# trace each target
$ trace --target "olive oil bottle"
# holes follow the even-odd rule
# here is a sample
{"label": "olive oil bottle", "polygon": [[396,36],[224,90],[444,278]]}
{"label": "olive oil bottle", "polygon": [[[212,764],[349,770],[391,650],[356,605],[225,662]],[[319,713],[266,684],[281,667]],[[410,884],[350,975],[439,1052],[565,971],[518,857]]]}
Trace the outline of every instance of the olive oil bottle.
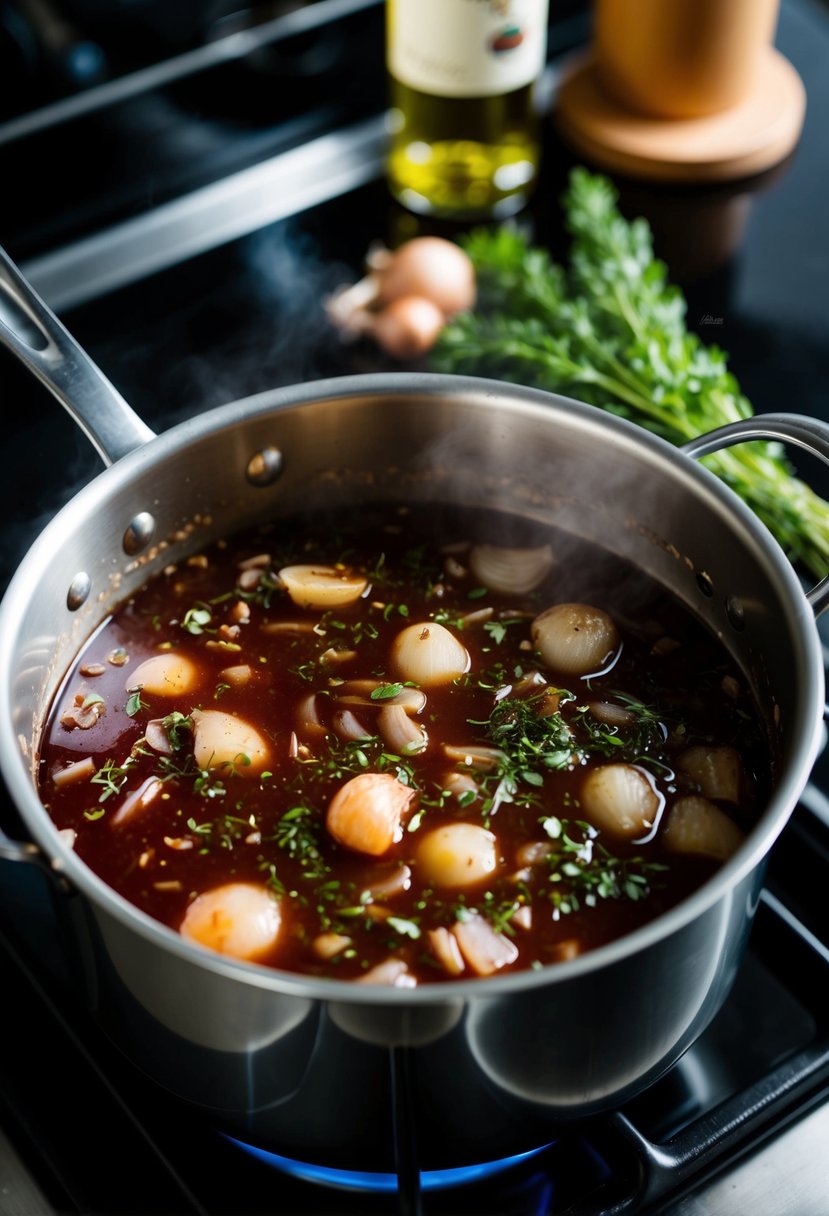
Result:
{"label": "olive oil bottle", "polygon": [[500,217],[518,211],[527,200],[538,173],[540,155],[539,122],[534,92],[546,60],[548,0],[386,0],[386,62],[390,91],[390,143],[386,174],[392,194],[410,211],[456,219]]}

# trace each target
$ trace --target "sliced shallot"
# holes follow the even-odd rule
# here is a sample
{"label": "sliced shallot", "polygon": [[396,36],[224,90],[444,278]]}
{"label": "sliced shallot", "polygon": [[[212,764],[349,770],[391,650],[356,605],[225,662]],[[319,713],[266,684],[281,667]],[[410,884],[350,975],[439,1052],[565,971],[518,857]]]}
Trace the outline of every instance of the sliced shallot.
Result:
{"label": "sliced shallot", "polygon": [[502,934],[498,933],[486,919],[477,912],[471,912],[454,924],[451,931],[455,937],[467,965],[479,976],[488,976],[514,962],[518,957],[519,952],[515,944]]}
{"label": "sliced shallot", "polygon": [[511,548],[495,546],[490,544],[477,544],[471,549],[469,557],[470,570],[477,580],[490,590],[509,595],[524,595],[538,587],[553,568],[553,557],[550,546],[546,544],[535,548]]}
{"label": "sliced shallot", "polygon": [[662,832],[662,843],[671,852],[709,857],[721,862],[726,861],[740,846],[745,838],[742,831],[726,813],[702,796],[687,796],[677,800],[671,808],[666,818]]}

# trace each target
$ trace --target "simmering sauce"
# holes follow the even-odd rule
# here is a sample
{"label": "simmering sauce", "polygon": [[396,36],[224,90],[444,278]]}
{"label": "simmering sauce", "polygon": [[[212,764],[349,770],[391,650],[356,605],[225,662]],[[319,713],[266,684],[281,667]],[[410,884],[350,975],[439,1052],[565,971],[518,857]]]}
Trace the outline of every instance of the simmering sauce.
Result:
{"label": "simmering sauce", "polygon": [[554,964],[629,933],[689,895],[741,844],[768,792],[768,748],[761,718],[739,670],[719,642],[690,612],[641,574],[603,550],[499,513],[383,506],[345,520],[320,516],[279,523],[220,543],[153,578],[103,623],[68,672],[44,728],[39,765],[40,796],[57,826],[92,871],[139,909],[209,949],[293,972],[402,986],[483,976]]}

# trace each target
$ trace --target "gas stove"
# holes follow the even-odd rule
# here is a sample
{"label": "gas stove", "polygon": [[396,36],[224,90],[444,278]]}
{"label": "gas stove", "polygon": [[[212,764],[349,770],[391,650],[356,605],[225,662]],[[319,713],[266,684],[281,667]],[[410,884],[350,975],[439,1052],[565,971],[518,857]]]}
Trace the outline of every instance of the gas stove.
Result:
{"label": "gas stove", "polygon": [[[322,299],[359,275],[367,248],[428,231],[453,236],[452,229],[409,215],[390,198],[384,182],[383,5],[375,0],[323,0],[302,4],[23,3],[1,5],[0,76],[16,85],[0,90],[0,242],[138,413],[158,432],[205,409],[283,384],[391,367],[377,349],[342,342],[325,320]],[[0,1059],[0,1212],[17,1215],[276,1216],[325,1213],[547,1216],[827,1216],[829,1195],[823,1160],[829,1129],[829,934],[823,894],[829,874],[829,757],[824,752],[772,857],[746,957],[730,997],[708,1029],[668,1075],[621,1110],[567,1126],[523,1156],[421,1175],[409,1114],[419,1092],[404,1049],[390,1050],[397,1176],[332,1173],[245,1146],[197,1116],[140,1073],[90,1023],[64,970],[47,880],[29,866],[0,862],[0,977],[8,1044]],[[801,144],[787,162],[757,179],[709,188],[672,189],[619,180],[623,210],[649,218],[659,251],[688,298],[690,325],[730,353],[731,367],[757,411],[782,409],[828,417],[829,331],[826,319],[829,167],[821,118],[829,103],[829,13],[815,0],[783,0],[777,42],[804,79],[810,104]],[[39,384],[0,351],[0,382],[6,425],[0,572],[3,586],[44,523],[100,470],[92,448]],[[564,250],[557,203],[574,158],[547,125],[541,183],[521,223],[537,242]],[[561,58],[590,35],[587,4],[554,4],[546,87],[553,91]],[[14,809],[2,801],[0,823],[15,837]]]}

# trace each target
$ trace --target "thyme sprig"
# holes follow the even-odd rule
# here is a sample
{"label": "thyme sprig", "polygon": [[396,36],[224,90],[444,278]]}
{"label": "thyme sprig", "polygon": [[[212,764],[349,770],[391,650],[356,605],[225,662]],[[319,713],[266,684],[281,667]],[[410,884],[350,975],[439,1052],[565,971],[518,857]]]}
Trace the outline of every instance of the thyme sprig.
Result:
{"label": "thyme sprig", "polygon": [[[669,282],[667,267],[654,256],[652,231],[645,219],[626,220],[618,208],[618,193],[608,178],[575,168],[563,199],[565,224],[572,240],[568,267],[554,262],[546,249],[531,246],[523,233],[511,226],[472,230],[462,242],[477,270],[477,307],[452,319],[443,330],[430,359],[433,369],[514,381],[578,398],[637,424],[677,445],[716,427],[752,415],[753,409],[728,366],[725,352],[704,342],[687,328],[685,299],[679,288]],[[778,444],[755,442],[707,456],[704,462],[756,512],[791,558],[821,577],[829,570],[829,505],[795,476]]]}
{"label": "thyme sprig", "polygon": [[647,860],[639,855],[623,858],[614,855],[600,842],[598,830],[585,821],[548,816],[541,821],[546,834],[556,845],[547,858],[550,888],[545,892],[553,907],[553,920],[577,911],[582,907],[595,907],[599,900],[629,900],[636,903],[650,895],[653,878],[669,869],[664,863]]}

